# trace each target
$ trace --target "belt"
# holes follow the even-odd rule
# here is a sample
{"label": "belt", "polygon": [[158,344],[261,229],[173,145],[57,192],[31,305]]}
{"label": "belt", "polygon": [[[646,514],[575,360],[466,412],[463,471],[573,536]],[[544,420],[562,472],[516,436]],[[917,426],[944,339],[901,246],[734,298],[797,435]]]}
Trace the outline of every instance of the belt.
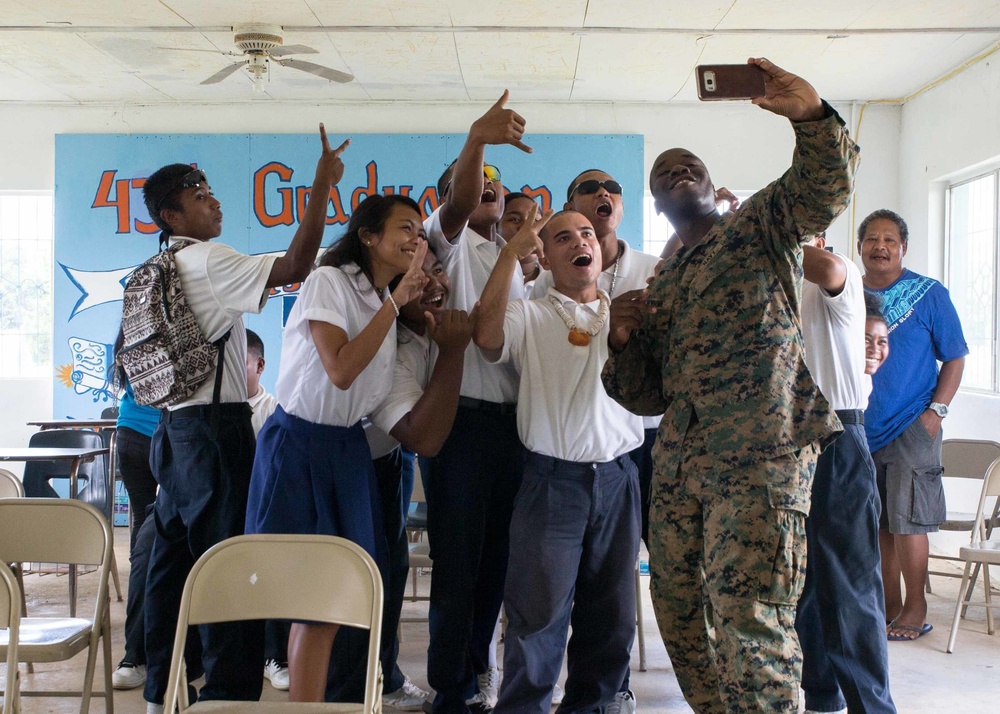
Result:
{"label": "belt", "polygon": [[219,416],[238,416],[244,412],[253,413],[247,402],[236,402],[234,403],[221,403],[214,406],[210,404],[189,406],[174,410],[161,410],[161,420],[170,423],[175,419],[184,418],[210,418],[213,409],[218,409]]}
{"label": "belt", "polygon": [[499,403],[461,396],[459,396],[458,405],[460,407],[502,415],[516,415],[517,403]]}
{"label": "belt", "polygon": [[836,414],[840,420],[844,425],[864,425],[864,410],[836,410]]}

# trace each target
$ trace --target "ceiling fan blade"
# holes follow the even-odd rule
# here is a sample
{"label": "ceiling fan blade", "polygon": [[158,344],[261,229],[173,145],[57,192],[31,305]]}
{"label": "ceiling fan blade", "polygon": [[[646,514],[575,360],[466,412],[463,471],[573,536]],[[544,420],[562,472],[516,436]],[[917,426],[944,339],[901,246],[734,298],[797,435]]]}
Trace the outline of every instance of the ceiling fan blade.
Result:
{"label": "ceiling fan blade", "polygon": [[307,61],[292,59],[275,59],[275,61],[283,66],[314,74],[330,81],[341,83],[347,83],[354,79],[353,75]]}
{"label": "ceiling fan blade", "polygon": [[215,84],[220,82],[246,65],[246,61],[231,64],[200,83],[203,85]]}
{"label": "ceiling fan blade", "polygon": [[157,46],[153,49],[172,51],[193,52],[219,54],[229,56],[242,56],[242,53],[219,50],[212,50],[191,48]]}
{"label": "ceiling fan blade", "polygon": [[293,54],[318,54],[318,50],[304,45],[289,45],[276,48],[270,51],[269,54],[273,57],[281,57]]}

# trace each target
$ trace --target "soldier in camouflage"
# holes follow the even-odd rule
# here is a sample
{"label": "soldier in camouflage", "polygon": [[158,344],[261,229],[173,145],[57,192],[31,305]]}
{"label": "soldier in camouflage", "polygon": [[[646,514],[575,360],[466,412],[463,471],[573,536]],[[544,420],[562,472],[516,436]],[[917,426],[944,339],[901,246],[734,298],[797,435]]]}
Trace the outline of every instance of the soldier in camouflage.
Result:
{"label": "soldier in camouflage", "polygon": [[665,413],[654,450],[654,476],[649,546],[654,610],[684,696],[696,712],[797,712],[801,653],[794,629],[795,609],[805,576],[805,522],[819,447],[841,431],[841,424],[805,367],[799,319],[803,241],[827,228],[849,203],[859,153],[835,111],[806,82],[763,59],[749,60],[766,74],[766,95],[753,103],[791,120],[797,138],[792,167],[779,179],[747,200],[736,212],[719,216],[709,172],[698,158],[684,149],[671,149],[656,158],[649,180],[658,211],[667,215],[683,243],[645,290],[617,297],[611,311],[610,356],[602,376],[608,393],[630,411],[641,414]]}

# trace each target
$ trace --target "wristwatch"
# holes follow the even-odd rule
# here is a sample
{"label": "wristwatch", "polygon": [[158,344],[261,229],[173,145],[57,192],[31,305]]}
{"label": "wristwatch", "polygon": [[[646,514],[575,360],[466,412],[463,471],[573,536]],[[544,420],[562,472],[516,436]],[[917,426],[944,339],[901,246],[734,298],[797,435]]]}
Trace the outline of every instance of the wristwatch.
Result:
{"label": "wristwatch", "polygon": [[947,416],[949,411],[948,406],[942,403],[933,402],[929,404],[928,408],[936,413],[939,417],[943,419]]}

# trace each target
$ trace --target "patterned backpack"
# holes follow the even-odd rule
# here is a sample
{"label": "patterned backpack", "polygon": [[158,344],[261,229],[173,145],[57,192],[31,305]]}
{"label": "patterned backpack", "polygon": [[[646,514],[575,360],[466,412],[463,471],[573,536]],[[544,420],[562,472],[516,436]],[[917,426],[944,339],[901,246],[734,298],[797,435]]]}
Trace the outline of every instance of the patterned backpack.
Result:
{"label": "patterned backpack", "polygon": [[214,402],[217,402],[223,368],[224,344],[230,333],[215,342],[209,342],[200,329],[188,304],[180,281],[175,258],[176,252],[190,244],[186,241],[176,243],[155,255],[137,268],[129,277],[124,291],[122,322],[125,343],[116,358],[128,377],[137,404],[165,408],[183,401],[196,391],[217,366],[217,374]]}

